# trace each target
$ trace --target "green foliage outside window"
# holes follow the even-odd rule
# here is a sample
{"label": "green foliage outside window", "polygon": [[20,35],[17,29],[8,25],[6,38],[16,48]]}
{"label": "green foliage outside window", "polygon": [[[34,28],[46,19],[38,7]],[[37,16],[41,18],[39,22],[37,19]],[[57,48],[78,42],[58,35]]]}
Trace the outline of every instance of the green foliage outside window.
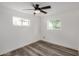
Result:
{"label": "green foliage outside window", "polygon": [[48,23],[48,29],[53,30],[60,30],[61,26],[61,21],[56,19],[52,19],[54,20],[49,20]]}

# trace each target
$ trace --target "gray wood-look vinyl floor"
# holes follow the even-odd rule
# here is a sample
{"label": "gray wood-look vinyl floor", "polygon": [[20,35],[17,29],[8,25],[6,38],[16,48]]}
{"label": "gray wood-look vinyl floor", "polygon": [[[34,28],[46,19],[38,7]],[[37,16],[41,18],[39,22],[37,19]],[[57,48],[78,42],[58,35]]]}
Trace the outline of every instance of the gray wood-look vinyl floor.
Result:
{"label": "gray wood-look vinyl floor", "polygon": [[49,42],[41,41],[42,40],[39,41],[34,43],[27,46],[25,46],[19,49],[17,49],[13,51],[2,55],[3,56],[77,56],[78,55],[78,51],[66,48],[63,48],[63,47],[52,44],[48,43]]}

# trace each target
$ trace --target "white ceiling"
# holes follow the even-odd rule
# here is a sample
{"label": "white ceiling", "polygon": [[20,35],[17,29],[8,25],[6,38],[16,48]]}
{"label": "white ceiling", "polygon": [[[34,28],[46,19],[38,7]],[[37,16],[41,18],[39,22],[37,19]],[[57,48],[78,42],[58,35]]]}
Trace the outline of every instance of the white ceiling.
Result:
{"label": "white ceiling", "polygon": [[9,8],[19,11],[24,13],[33,14],[34,11],[32,10],[22,10],[25,9],[33,9],[32,4],[32,3],[37,4],[35,3],[40,4],[40,7],[47,6],[47,5],[51,5],[51,9],[44,10],[48,12],[48,14],[50,14],[59,13],[65,11],[63,12],[70,10],[79,9],[79,3],[77,2],[0,2],[0,4]]}

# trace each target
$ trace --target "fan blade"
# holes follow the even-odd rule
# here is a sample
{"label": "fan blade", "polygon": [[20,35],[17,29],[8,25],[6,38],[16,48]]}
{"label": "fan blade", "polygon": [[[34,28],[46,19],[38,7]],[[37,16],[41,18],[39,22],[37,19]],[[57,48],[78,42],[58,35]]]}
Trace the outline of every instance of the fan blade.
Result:
{"label": "fan blade", "polygon": [[39,8],[41,9],[48,9],[52,7],[50,6],[46,6],[44,7]]}
{"label": "fan blade", "polygon": [[48,13],[40,9],[40,13],[41,12],[45,14],[46,14]]}
{"label": "fan blade", "polygon": [[36,7],[32,2],[32,6],[35,8]]}
{"label": "fan blade", "polygon": [[25,10],[35,10],[33,9],[22,9]]}

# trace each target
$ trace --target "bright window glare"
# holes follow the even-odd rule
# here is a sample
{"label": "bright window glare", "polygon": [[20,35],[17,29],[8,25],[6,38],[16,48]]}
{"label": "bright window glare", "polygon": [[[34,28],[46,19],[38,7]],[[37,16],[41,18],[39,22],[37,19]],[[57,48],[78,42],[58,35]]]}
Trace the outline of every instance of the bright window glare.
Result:
{"label": "bright window glare", "polygon": [[29,26],[30,24],[30,20],[18,17],[13,16],[13,25],[18,26]]}
{"label": "bright window glare", "polygon": [[61,24],[60,20],[48,20],[47,23],[47,29],[50,30],[60,30],[61,26]]}

